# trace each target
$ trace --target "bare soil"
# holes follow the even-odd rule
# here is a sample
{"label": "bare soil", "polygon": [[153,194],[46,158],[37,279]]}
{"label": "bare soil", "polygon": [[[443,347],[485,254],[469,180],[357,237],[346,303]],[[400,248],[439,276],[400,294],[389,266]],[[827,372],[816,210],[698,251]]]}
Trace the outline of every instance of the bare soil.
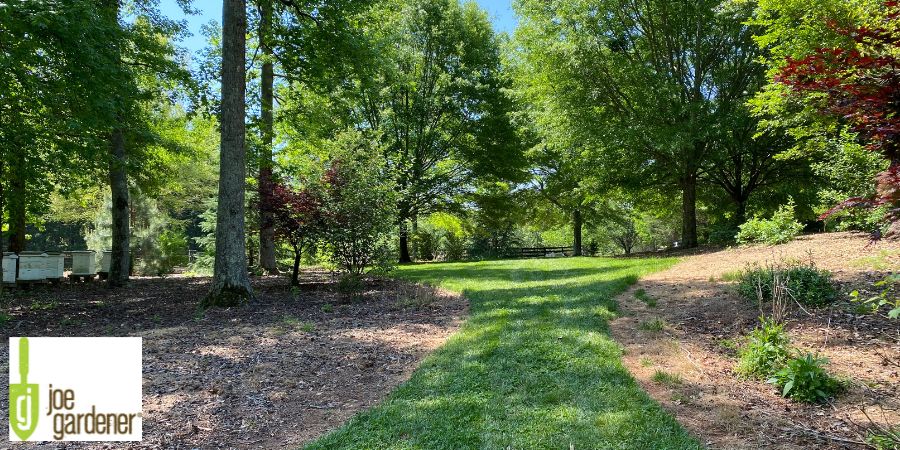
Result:
{"label": "bare soil", "polygon": [[[459,327],[469,307],[461,297],[439,290],[396,281],[370,280],[358,294],[337,293],[335,281],[326,273],[308,273],[301,289],[290,289],[284,277],[267,277],[253,280],[257,301],[246,307],[198,312],[197,304],[208,288],[209,279],[196,278],[136,279],[123,290],[109,290],[100,283],[36,287],[8,294],[1,309],[13,318],[0,328],[4,336],[143,336],[143,442],[130,444],[51,443],[14,445],[13,448],[151,448],[156,449],[295,448],[341,425],[356,412],[373,406],[407,378],[426,355],[439,346]],[[0,373],[8,373],[9,346],[0,344]],[[8,389],[3,387],[0,404],[8,403]]]}
{"label": "bare soil", "polygon": [[[676,416],[681,423],[712,448],[733,449],[822,449],[863,448],[865,428],[874,422],[882,426],[900,424],[900,321],[863,313],[848,301],[848,293],[855,289],[872,291],[872,284],[900,267],[900,245],[889,241],[871,242],[868,234],[834,233],[803,236],[788,244],[693,252],[669,270],[647,276],[618,299],[625,315],[611,323],[612,334],[625,348],[624,362],[646,390]],[[735,347],[758,323],[759,307],[737,296],[732,274],[753,264],[761,265],[791,260],[813,261],[819,268],[831,271],[840,287],[842,300],[826,308],[791,311],[787,327],[793,345],[831,360],[826,370],[847,382],[848,388],[834,400],[824,405],[801,404],[780,397],[773,386],[757,381],[740,379],[735,373],[736,355]],[[634,297],[636,289],[643,289],[659,303],[653,308]],[[658,370],[681,378],[673,382],[653,382],[653,376]],[[648,331],[646,324],[658,319],[664,321],[663,331]]]}

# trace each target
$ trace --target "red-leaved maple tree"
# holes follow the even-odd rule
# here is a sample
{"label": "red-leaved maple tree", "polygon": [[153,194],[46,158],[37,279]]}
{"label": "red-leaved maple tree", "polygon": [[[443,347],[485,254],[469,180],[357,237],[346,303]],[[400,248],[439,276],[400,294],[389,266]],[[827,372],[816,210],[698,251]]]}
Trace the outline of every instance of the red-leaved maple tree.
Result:
{"label": "red-leaved maple tree", "polygon": [[890,161],[890,167],[877,176],[877,195],[873,198],[850,198],[823,214],[824,218],[849,206],[889,206],[891,220],[896,222],[900,217],[900,128],[900,1],[885,1],[885,18],[878,26],[843,28],[832,22],[828,24],[833,31],[849,38],[847,48],[819,48],[813,53],[799,59],[789,58],[775,80],[789,87],[793,92],[801,94],[821,94],[822,107],[825,112],[841,117],[870,150],[878,152]]}
{"label": "red-leaved maple tree", "polygon": [[270,205],[272,218],[275,226],[276,236],[283,239],[290,244],[294,253],[294,257],[291,280],[292,286],[299,285],[299,266],[303,250],[309,248],[319,237],[324,226],[322,200],[316,191],[309,188],[296,190],[281,182],[273,182],[272,188],[266,191],[270,192],[271,197],[264,205]]}

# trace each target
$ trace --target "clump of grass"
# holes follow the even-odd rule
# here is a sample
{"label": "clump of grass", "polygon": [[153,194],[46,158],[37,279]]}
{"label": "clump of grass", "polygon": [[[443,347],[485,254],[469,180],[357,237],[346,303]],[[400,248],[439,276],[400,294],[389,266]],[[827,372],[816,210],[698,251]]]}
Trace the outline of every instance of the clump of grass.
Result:
{"label": "clump of grass", "polygon": [[32,303],[31,308],[32,310],[43,311],[50,311],[56,309],[58,306],[58,302],[54,301],[56,300],[50,301],[41,301],[37,300]]}
{"label": "clump of grass", "polygon": [[743,271],[737,270],[733,270],[735,271],[730,271],[722,273],[719,277],[719,281],[730,282],[736,282],[741,280],[743,276]]}
{"label": "clump of grass", "polygon": [[0,327],[4,326],[7,323],[12,320],[11,316],[5,313],[0,313]]}
{"label": "clump of grass", "polygon": [[430,305],[436,301],[437,296],[433,288],[429,286],[418,284],[413,284],[406,286],[400,290],[397,304],[402,308],[418,308]]}
{"label": "clump of grass", "polygon": [[649,307],[657,307],[657,299],[651,296],[643,289],[637,289],[634,294],[635,298],[636,298],[644,303]]}
{"label": "clump of grass", "polygon": [[334,307],[331,303],[327,303],[323,305],[322,304],[321,311],[325,313],[330,313],[334,311]]}
{"label": "clump of grass", "polygon": [[654,365],[653,361],[650,359],[645,357],[640,359],[640,363],[642,367],[650,367]]}
{"label": "clump of grass", "polygon": [[651,377],[651,381],[657,384],[664,386],[670,387],[674,387],[682,384],[682,380],[679,374],[674,374],[661,370],[657,370]]}
{"label": "clump of grass", "polygon": [[282,335],[295,330],[299,330],[306,333],[311,332],[315,330],[315,325],[310,322],[304,322],[296,317],[289,315],[284,315],[281,319],[275,326],[273,330],[275,334]]}
{"label": "clump of grass", "polygon": [[659,318],[651,320],[642,322],[637,326],[641,330],[651,332],[660,332],[664,330],[665,326],[665,321]]}

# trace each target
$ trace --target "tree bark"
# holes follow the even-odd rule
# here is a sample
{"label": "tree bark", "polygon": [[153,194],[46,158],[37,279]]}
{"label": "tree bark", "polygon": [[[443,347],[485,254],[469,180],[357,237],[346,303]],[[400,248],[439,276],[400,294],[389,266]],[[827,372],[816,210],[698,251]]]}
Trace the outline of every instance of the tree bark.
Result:
{"label": "tree bark", "polygon": [[573,256],[582,256],[582,229],[583,225],[581,212],[579,209],[575,209],[573,213]]}
{"label": "tree bark", "polygon": [[411,263],[412,261],[410,254],[409,247],[409,236],[407,220],[405,218],[401,218],[399,225],[399,246],[400,254],[399,263]]}
{"label": "tree bark", "polygon": [[275,233],[271,202],[272,194],[274,123],[273,111],[274,107],[274,66],[272,60],[273,54],[271,46],[271,28],[273,13],[272,0],[262,0],[261,4],[260,41],[264,58],[261,73],[261,123],[262,145],[259,164],[259,176],[258,183],[259,191],[260,219],[259,242],[259,264],[269,274],[277,274],[278,270],[275,252]]}
{"label": "tree bark", "polygon": [[735,220],[737,227],[745,223],[747,219],[747,198],[734,198],[736,205],[736,213]]}
{"label": "tree bark", "polygon": [[301,252],[295,249],[294,253],[293,268],[291,276],[291,286],[299,286],[299,273],[301,257]]}
{"label": "tree bark", "polygon": [[245,248],[245,216],[244,212],[246,165],[245,140],[245,76],[246,26],[247,22],[245,0],[223,0],[223,34],[220,130],[221,135],[215,259],[213,284],[211,290],[202,303],[205,307],[214,306],[226,307],[239,305],[250,301],[253,296],[248,275]]}
{"label": "tree bark", "polygon": [[130,270],[130,215],[129,198],[126,163],[126,154],[124,134],[122,128],[118,127],[113,130],[110,139],[109,179],[112,199],[112,249],[110,270],[108,276],[108,287],[120,287],[128,282]]}
{"label": "tree bark", "polygon": [[681,181],[682,195],[682,248],[694,248],[698,246],[697,231],[696,202],[697,174],[692,174],[684,177]]}

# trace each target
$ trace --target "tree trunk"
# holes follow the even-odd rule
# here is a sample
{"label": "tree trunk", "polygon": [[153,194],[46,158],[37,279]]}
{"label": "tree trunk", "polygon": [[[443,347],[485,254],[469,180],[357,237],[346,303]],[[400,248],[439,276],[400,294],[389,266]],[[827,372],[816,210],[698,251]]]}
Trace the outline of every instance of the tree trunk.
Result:
{"label": "tree trunk", "polygon": [[581,211],[579,209],[575,209],[573,215],[573,256],[582,256],[582,228],[583,224]]}
{"label": "tree trunk", "polygon": [[746,215],[747,199],[745,198],[736,198],[734,200],[736,204],[736,215],[735,217],[736,225],[739,226],[745,223],[747,219]]}
{"label": "tree trunk", "polygon": [[696,196],[697,178],[696,174],[692,174],[685,177],[681,180],[682,196],[682,248],[694,248],[698,246],[697,231],[696,202]]}
{"label": "tree trunk", "polygon": [[400,222],[399,231],[399,244],[400,254],[399,263],[411,263],[412,261],[409,250],[408,233],[407,225],[405,220]]}
{"label": "tree trunk", "polygon": [[130,216],[129,197],[126,164],[126,155],[124,133],[122,128],[118,127],[113,130],[110,140],[109,180],[112,199],[112,249],[110,270],[108,276],[108,287],[121,287],[129,281],[130,266]]}
{"label": "tree trunk", "polygon": [[301,251],[294,249],[294,255],[293,266],[291,278],[291,286],[299,286],[299,273],[301,257]]}
{"label": "tree trunk", "polygon": [[252,299],[253,294],[249,281],[245,248],[245,216],[244,212],[246,164],[245,141],[245,55],[246,47],[245,36],[247,20],[244,0],[223,0],[223,35],[220,128],[221,141],[214,276],[211,290],[202,303],[205,307],[214,306],[229,307],[245,303]]}
{"label": "tree trunk", "polygon": [[258,183],[259,191],[260,219],[259,242],[259,264],[269,274],[277,274],[278,270],[275,252],[275,233],[271,202],[272,194],[274,123],[273,111],[274,105],[274,69],[272,60],[273,54],[271,47],[271,26],[273,13],[272,0],[262,0],[261,4],[260,33],[259,38],[264,58],[261,73],[261,123],[262,145],[259,164],[259,176]]}

